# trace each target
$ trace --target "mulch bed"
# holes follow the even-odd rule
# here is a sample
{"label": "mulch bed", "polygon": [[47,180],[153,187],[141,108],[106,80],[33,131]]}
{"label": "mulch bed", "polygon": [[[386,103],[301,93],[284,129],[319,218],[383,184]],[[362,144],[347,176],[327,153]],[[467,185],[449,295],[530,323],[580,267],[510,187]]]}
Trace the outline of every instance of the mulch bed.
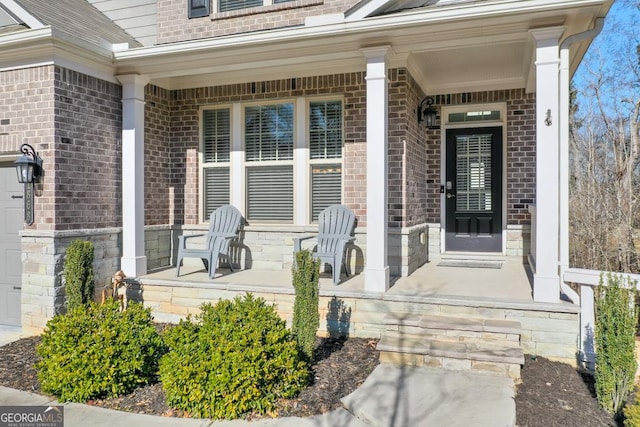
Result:
{"label": "mulch bed", "polygon": [[517,427],[578,426],[582,427],[601,426],[618,426],[614,418],[599,407],[595,394],[594,379],[590,374],[579,371],[567,364],[551,361],[542,357],[536,357],[527,355],[525,359],[525,364],[521,372],[522,382],[517,386],[516,405]]}
{"label": "mulch bed", "polygon": [[[324,338],[318,339],[315,357],[316,361],[312,368],[313,378],[312,384],[305,389],[294,399],[281,400],[275,413],[270,415],[281,416],[297,416],[302,417],[324,413],[342,407],[340,399],[356,390],[379,363],[378,353],[375,349],[378,340],[355,338]],[[0,348],[0,385],[41,394],[41,389],[34,366],[38,359],[34,349],[40,341],[40,337],[29,337],[14,342]],[[138,388],[129,394],[115,398],[89,401],[88,404],[130,412],[166,416],[181,417],[187,415],[180,411],[174,410],[166,405],[164,392],[159,382]],[[253,419],[259,416],[249,416]]]}
{"label": "mulch bed", "polygon": [[[619,426],[611,416],[599,408],[595,396],[592,377],[566,364],[550,361],[546,358],[527,356],[516,396],[517,427],[582,426]],[[279,402],[276,416],[308,416],[323,413],[341,407],[340,399],[358,388],[378,364],[378,353],[375,349],[376,341],[356,338],[319,339],[316,356],[317,362],[313,368],[314,382],[296,398]],[[34,350],[40,337],[25,338],[0,348],[0,385],[22,390],[42,393],[33,364],[38,360]],[[186,415],[166,406],[161,384],[155,383],[138,389],[127,395],[116,398],[87,402],[94,405],[131,412],[178,417]]]}

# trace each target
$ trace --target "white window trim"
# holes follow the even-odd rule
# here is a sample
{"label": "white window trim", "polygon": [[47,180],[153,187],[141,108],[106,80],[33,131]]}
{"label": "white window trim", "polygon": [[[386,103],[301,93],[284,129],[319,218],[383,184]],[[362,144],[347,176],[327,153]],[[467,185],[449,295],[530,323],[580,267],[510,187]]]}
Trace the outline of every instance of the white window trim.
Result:
{"label": "white window trim", "polygon": [[[246,172],[248,168],[252,167],[293,165],[294,200],[293,223],[284,225],[307,226],[312,225],[311,198],[311,165],[326,164],[339,164],[342,170],[341,183],[341,199],[344,199],[344,134],[345,112],[343,96],[320,96],[318,97],[302,97],[215,104],[203,106],[199,108],[199,150],[198,154],[199,170],[199,217],[204,223],[204,186],[203,173],[204,169],[209,167],[224,166],[229,168],[230,178],[230,198],[229,203],[237,207],[245,218],[247,211]],[[244,123],[245,107],[284,104],[293,103],[294,115],[294,143],[292,160],[255,161],[247,162],[244,143],[245,134]],[[343,146],[341,158],[323,159],[310,159],[310,133],[309,124],[310,102],[337,101],[342,103],[342,136]],[[209,164],[204,164],[204,133],[203,124],[204,110],[230,108],[231,134],[231,150],[229,162]]]}

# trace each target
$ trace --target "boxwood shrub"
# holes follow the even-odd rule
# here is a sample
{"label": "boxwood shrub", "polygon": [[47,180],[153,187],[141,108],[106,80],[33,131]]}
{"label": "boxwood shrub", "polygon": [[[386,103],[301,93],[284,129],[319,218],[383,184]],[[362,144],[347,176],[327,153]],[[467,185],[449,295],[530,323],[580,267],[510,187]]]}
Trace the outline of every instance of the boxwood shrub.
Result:
{"label": "boxwood shrub", "polygon": [[273,306],[267,305],[264,299],[248,294],[244,297],[237,297],[233,300],[221,300],[215,306],[205,302],[201,307],[201,313],[194,318],[189,317],[163,334],[170,351],[160,360],[160,378],[166,394],[167,403],[177,409],[186,411],[193,416],[217,419],[233,419],[252,412],[263,413],[272,410],[278,399],[292,397],[305,387],[309,378],[309,368],[299,352],[296,340],[286,328],[285,323],[277,314]]}
{"label": "boxwood shrub", "polygon": [[42,390],[55,396],[60,400],[82,402],[97,398],[113,397],[130,392],[135,388],[157,378],[158,361],[166,349],[161,337],[157,332],[153,324],[150,309],[144,309],[141,304],[131,303],[128,309],[121,312],[117,302],[111,301],[103,305],[91,303],[87,306],[79,306],[64,314],[55,316],[48,322],[41,341],[36,350],[41,359],[36,366]]}

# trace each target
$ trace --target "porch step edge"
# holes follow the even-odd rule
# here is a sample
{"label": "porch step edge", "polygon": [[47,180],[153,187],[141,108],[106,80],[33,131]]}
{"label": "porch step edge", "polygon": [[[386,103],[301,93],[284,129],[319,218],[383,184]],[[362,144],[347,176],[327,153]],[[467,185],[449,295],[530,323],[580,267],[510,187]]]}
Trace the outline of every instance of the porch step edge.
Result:
{"label": "porch step edge", "polygon": [[388,326],[408,326],[419,327],[425,329],[437,329],[466,331],[499,333],[520,335],[522,331],[522,327],[520,322],[512,320],[493,319],[485,318],[470,318],[448,316],[402,313],[386,314],[384,320],[384,324]]}
{"label": "porch step edge", "polygon": [[477,261],[487,261],[506,262],[507,257],[501,253],[489,253],[467,252],[451,252],[440,254],[440,260],[444,260]]}
{"label": "porch step edge", "polygon": [[478,343],[448,342],[436,340],[425,339],[418,336],[396,336],[385,334],[378,343],[376,349],[381,352],[398,353],[406,353],[456,359],[462,359],[485,362],[524,365],[524,353],[522,349],[518,347],[510,347],[491,345],[483,345]]}

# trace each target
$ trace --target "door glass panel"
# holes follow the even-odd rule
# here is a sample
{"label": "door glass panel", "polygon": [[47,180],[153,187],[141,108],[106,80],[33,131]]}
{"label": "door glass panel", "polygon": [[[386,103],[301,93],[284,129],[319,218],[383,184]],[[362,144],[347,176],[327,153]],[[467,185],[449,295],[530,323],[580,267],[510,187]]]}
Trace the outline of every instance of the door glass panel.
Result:
{"label": "door glass panel", "polygon": [[457,169],[456,190],[456,211],[460,212],[469,211],[490,211],[492,206],[491,159],[491,134],[484,135],[464,135],[456,136],[456,165]]}

